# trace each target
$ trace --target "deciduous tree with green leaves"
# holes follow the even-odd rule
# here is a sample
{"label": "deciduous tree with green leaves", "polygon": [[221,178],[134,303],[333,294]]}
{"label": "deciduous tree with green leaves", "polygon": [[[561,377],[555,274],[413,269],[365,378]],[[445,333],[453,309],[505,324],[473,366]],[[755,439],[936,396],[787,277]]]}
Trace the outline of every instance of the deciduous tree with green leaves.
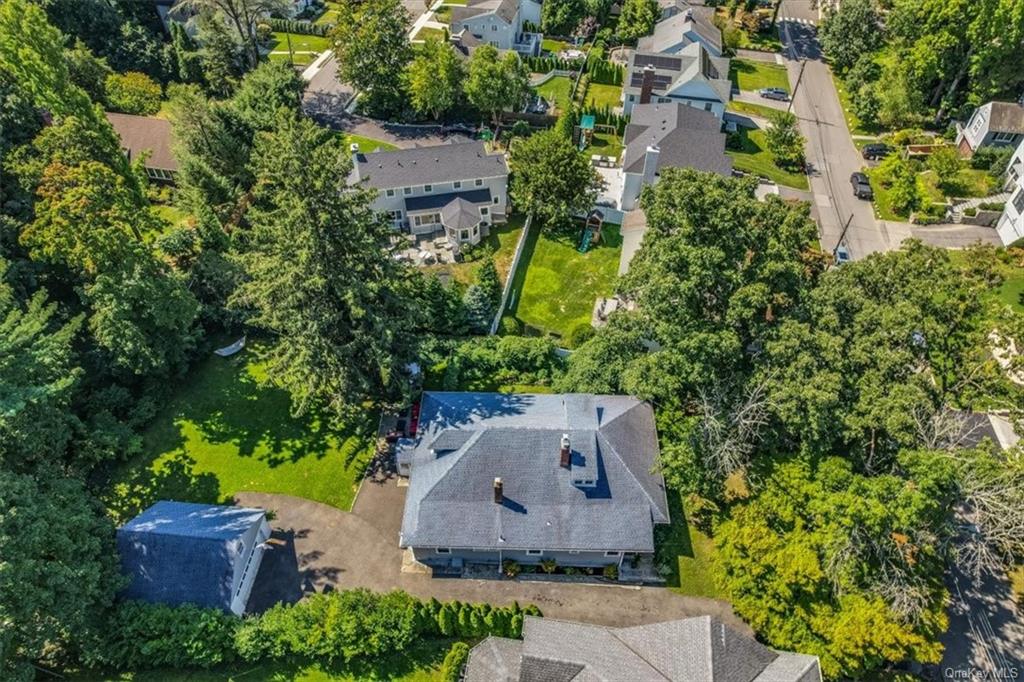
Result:
{"label": "deciduous tree with green leaves", "polygon": [[138,72],[129,72],[124,74],[116,73],[109,74],[104,83],[106,97],[109,104],[115,111],[137,115],[151,115],[157,113],[161,107],[162,90],[159,84],[145,74]]}
{"label": "deciduous tree with green leaves", "polygon": [[437,120],[457,103],[461,94],[462,82],[465,75],[461,62],[451,45],[432,38],[416,48],[416,55],[408,67],[405,75],[407,87],[413,107],[421,114],[429,114],[433,119]]}
{"label": "deciduous tree with green leaves", "polygon": [[604,182],[591,165],[589,159],[555,129],[548,129],[519,141],[512,148],[510,156],[511,183],[510,195],[518,209],[535,215],[542,225],[566,225],[574,215],[584,213],[592,207]]}
{"label": "deciduous tree with green leaves", "polygon": [[491,114],[493,122],[497,125],[502,111],[515,108],[522,104],[529,91],[529,70],[516,53],[509,51],[502,55],[492,45],[483,45],[475,50],[469,62],[467,78],[464,88],[466,95],[470,102],[481,111]]}
{"label": "deciduous tree with green leaves", "polygon": [[338,15],[335,27],[330,34],[338,64],[339,75],[342,80],[351,84],[363,94],[367,110],[378,114],[387,115],[400,111],[404,100],[403,78],[406,68],[413,56],[412,49],[408,41],[407,30],[410,20],[408,13],[400,0],[368,0],[360,3],[341,3],[338,8]]}
{"label": "deciduous tree with green leaves", "polygon": [[776,165],[791,169],[802,168],[805,160],[804,151],[804,140],[798,129],[796,116],[789,112],[778,111],[771,114],[769,124],[765,131],[766,143]]}
{"label": "deciduous tree with green leaves", "polygon": [[654,27],[660,16],[660,10],[656,0],[625,0],[616,30],[619,37],[627,41],[635,40],[641,37],[649,35],[653,32]]}
{"label": "deciduous tree with green leaves", "polygon": [[283,12],[287,6],[286,0],[182,0],[176,4],[174,11],[183,12],[196,11],[220,15],[234,30],[237,39],[244,47],[244,53],[248,68],[254,68],[260,61],[259,43],[256,32],[256,27],[260,18],[266,15]]}
{"label": "deciduous tree with green leaves", "polygon": [[852,68],[859,58],[876,50],[883,43],[883,35],[874,0],[846,0],[837,7],[827,10],[818,33],[823,48],[837,71],[841,74]]}

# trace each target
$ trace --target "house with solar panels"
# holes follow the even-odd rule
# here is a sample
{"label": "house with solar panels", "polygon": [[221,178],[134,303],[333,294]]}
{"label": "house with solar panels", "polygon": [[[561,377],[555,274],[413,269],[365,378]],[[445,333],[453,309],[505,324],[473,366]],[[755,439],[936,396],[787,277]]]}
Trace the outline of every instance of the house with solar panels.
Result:
{"label": "house with solar panels", "polygon": [[687,44],[671,54],[656,52],[646,52],[638,48],[630,57],[622,95],[623,113],[628,116],[635,105],[653,103],[680,103],[710,112],[720,119],[724,116],[725,108],[731,97],[732,84],[729,78],[729,58],[712,56],[700,41]]}
{"label": "house with solar panels", "polygon": [[169,501],[159,501],[117,530],[117,544],[123,574],[130,580],[123,594],[125,598],[172,605],[189,604],[217,608],[239,615],[244,613],[264,551],[263,543],[272,535],[263,509]]}
{"label": "house with solar panels", "polygon": [[469,564],[493,565],[499,569],[505,560],[534,565],[552,559],[560,566],[601,567],[654,554],[654,526],[670,522],[664,479],[656,470],[659,446],[651,404],[627,396],[576,394],[563,395],[427,392],[421,400],[419,425],[415,437],[399,440],[396,451],[399,473],[410,477],[399,542],[418,562],[435,567],[459,569]]}
{"label": "house with solar panels", "polygon": [[415,235],[443,234],[457,251],[460,246],[477,244],[488,235],[490,226],[507,221],[508,205],[508,168],[504,155],[489,153],[483,141],[389,151],[378,150],[364,154],[355,143],[351,147],[353,165],[348,184],[377,190],[371,208],[386,215],[392,226],[398,231]]}

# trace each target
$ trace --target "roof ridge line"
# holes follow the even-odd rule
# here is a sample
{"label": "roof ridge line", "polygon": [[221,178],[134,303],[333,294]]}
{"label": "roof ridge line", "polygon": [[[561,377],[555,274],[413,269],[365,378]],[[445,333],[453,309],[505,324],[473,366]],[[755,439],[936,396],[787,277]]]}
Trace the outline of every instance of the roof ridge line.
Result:
{"label": "roof ridge line", "polygon": [[645,662],[651,669],[667,682],[672,682],[670,678],[660,669],[626,642],[619,637],[616,631],[606,626],[604,626],[610,635],[641,660]]}
{"label": "roof ridge line", "polygon": [[[617,450],[613,443],[603,434],[600,428],[596,432],[604,437],[609,446],[610,451],[612,452],[632,479],[648,501],[651,507],[658,509],[658,505],[640,482],[634,473],[626,463]],[[611,420],[609,424],[613,423],[618,418]]]}

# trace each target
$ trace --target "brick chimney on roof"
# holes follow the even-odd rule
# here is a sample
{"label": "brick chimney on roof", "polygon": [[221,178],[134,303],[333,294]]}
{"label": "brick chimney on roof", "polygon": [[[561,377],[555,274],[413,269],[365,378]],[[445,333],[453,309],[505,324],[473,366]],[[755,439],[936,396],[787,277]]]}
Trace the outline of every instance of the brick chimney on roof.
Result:
{"label": "brick chimney on roof", "polygon": [[569,468],[571,461],[571,451],[570,442],[568,434],[563,434],[561,439],[560,454],[560,466],[563,468]]}
{"label": "brick chimney on roof", "polygon": [[640,88],[639,103],[646,104],[651,102],[654,83],[655,70],[653,66],[649,64],[643,68]]}
{"label": "brick chimney on roof", "polygon": [[497,504],[503,504],[503,486],[502,479],[498,477],[494,478],[493,487],[494,502]]}

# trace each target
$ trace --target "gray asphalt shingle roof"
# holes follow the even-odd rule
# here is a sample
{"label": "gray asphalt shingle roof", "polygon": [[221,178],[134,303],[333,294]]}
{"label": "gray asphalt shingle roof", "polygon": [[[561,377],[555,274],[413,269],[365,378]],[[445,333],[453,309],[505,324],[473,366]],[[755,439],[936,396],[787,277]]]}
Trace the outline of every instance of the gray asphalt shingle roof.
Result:
{"label": "gray asphalt shingle roof", "polygon": [[130,160],[135,160],[144,154],[148,154],[144,166],[169,171],[177,171],[179,166],[172,150],[172,130],[169,120],[153,117],[107,112],[106,117],[118,135],[123,149],[127,150]]}
{"label": "gray asphalt shingle roof", "polygon": [[692,31],[708,44],[714,47],[717,53],[722,53],[722,37],[721,30],[712,23],[713,9],[704,7],[693,7],[682,5],[678,13],[657,23],[651,35],[640,38],[637,45],[637,50],[643,52],[662,53],[683,41],[683,37],[686,32]]}
{"label": "gray asphalt shingle roof", "polygon": [[989,131],[1019,134],[1024,132],[1024,105],[1018,103],[993,101],[991,105],[988,126]]}
{"label": "gray asphalt shingle roof", "polygon": [[527,616],[524,622],[523,639],[518,648],[519,662],[517,677],[510,674],[516,669],[508,662],[514,653],[513,640],[487,639],[472,650],[467,667],[466,682],[479,682],[495,680],[515,680],[522,682],[579,682],[585,680],[623,680],[645,682],[821,682],[820,666],[816,657],[772,650],[753,639],[737,633],[710,616],[697,617],[627,628],[615,628]]}
{"label": "gray asphalt shingle roof", "polygon": [[255,526],[261,524],[266,512],[261,509],[167,501],[159,501],[117,530],[117,542],[123,572],[131,581],[124,594],[128,598],[172,604],[190,603],[228,609],[231,604],[235,561],[241,549],[241,538]]}
{"label": "gray asphalt shingle roof", "polygon": [[505,23],[510,24],[514,21],[515,15],[518,10],[518,0],[470,0],[463,6],[456,5],[452,7],[451,20],[453,24],[481,15],[492,13],[501,18]]}
{"label": "gray asphalt shingle roof", "polygon": [[725,136],[721,131],[721,122],[714,114],[681,103],[634,105],[630,122],[625,130],[624,139],[626,147],[623,164],[624,172],[642,174],[647,147],[654,146],[659,148],[658,168],[673,167],[686,167],[728,175],[732,173],[732,161],[725,153]]}
{"label": "gray asphalt shingle roof", "polygon": [[[569,550],[653,551],[653,524],[669,522],[664,482],[660,474],[652,473],[659,452],[651,405],[625,396],[499,394],[427,392],[421,402],[420,429],[416,439],[399,443],[399,456],[413,462],[402,528],[402,546]],[[560,440],[566,432],[570,437],[572,465],[568,471],[560,466]],[[493,502],[493,480],[502,478],[504,504]],[[592,488],[575,485],[574,480],[596,480]]]}
{"label": "gray asphalt shingle roof", "polygon": [[482,141],[469,142],[389,151],[378,150],[373,152],[356,154],[353,160],[354,165],[351,178],[353,182],[362,182],[370,187],[381,189],[497,177],[508,176],[508,168],[503,154],[489,154]]}

